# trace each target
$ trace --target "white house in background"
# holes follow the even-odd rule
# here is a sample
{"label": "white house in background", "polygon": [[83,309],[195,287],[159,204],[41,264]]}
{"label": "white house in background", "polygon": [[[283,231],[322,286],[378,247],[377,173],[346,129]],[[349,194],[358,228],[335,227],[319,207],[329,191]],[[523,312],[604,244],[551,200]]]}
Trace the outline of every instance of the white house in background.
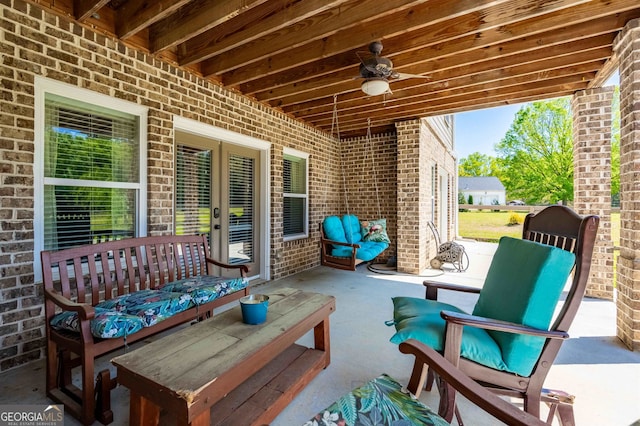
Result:
{"label": "white house in background", "polygon": [[458,186],[458,191],[464,194],[464,198],[467,202],[470,194],[472,196],[474,205],[494,205],[498,204],[503,205],[506,203],[506,194],[504,186],[497,177],[459,177]]}

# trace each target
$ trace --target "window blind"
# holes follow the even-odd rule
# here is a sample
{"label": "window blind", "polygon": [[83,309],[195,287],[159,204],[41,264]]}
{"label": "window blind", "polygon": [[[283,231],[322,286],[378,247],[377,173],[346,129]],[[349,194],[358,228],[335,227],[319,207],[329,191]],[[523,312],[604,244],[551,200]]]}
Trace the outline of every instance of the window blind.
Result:
{"label": "window blind", "polygon": [[176,234],[181,235],[200,234],[204,233],[210,236],[211,230],[211,220],[210,216],[212,207],[211,192],[211,166],[212,156],[210,150],[191,147],[183,145],[177,145],[176,197]]}

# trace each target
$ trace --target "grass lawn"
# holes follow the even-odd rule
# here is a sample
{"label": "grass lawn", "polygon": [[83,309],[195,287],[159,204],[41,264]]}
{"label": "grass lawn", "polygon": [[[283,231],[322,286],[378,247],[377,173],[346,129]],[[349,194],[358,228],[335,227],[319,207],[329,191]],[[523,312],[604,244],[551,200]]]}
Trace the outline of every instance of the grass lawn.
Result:
{"label": "grass lawn", "polygon": [[[476,210],[475,211],[463,212],[458,212],[459,230],[460,237],[468,238],[480,241],[497,242],[501,236],[511,236],[516,238],[520,238],[522,234],[522,223],[526,213],[500,211],[500,212]],[[517,215],[519,219],[519,223],[515,225],[509,225],[509,218],[513,215]]]}
{"label": "grass lawn", "polygon": [[[520,238],[522,234],[522,223],[527,212],[513,212],[503,211],[499,212],[489,211],[477,211],[461,212],[458,213],[459,228],[459,235],[464,238],[474,239],[480,241],[497,242],[501,236],[509,236]],[[619,246],[620,230],[620,217],[619,213],[612,213],[611,220],[611,226],[612,238],[614,245]],[[517,215],[520,219],[518,225],[509,225],[511,215]]]}

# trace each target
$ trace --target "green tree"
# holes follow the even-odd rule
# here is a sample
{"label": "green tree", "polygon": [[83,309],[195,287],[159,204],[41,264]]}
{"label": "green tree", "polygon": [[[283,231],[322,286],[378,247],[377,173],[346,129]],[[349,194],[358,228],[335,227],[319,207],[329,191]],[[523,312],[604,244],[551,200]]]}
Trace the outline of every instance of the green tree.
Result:
{"label": "green tree", "polygon": [[500,173],[500,166],[498,160],[494,157],[479,152],[475,152],[464,158],[462,158],[459,162],[458,176],[469,177],[494,176],[499,177]]}
{"label": "green tree", "polygon": [[563,203],[573,200],[573,164],[572,123],[569,97],[546,101],[534,102],[525,106],[520,109],[505,136],[495,148],[503,167],[501,179],[510,197],[523,199],[529,203],[555,203],[559,201]]}
{"label": "green tree", "polygon": [[619,86],[615,86],[614,95],[612,103],[612,129],[611,152],[611,190],[612,200],[616,200],[616,204],[619,204],[620,188],[620,97]]}

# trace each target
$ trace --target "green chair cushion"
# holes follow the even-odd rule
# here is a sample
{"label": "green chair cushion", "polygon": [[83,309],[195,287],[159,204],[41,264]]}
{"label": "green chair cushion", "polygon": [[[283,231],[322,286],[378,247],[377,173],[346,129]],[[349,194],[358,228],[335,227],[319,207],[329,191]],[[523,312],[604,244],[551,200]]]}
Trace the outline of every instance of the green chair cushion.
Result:
{"label": "green chair cushion", "polygon": [[[526,240],[502,237],[491,264],[481,292],[473,311],[474,315],[512,322],[542,329],[548,329],[561,293],[566,283],[575,262],[574,254],[558,248]],[[509,370],[528,377],[541,352],[545,338],[497,331],[488,331],[501,348],[503,359]]]}
{"label": "green chair cushion", "polygon": [[[465,312],[452,305],[436,301],[410,297],[394,297],[393,301],[394,307],[394,324],[397,332],[391,337],[391,342],[397,344],[411,338],[418,340],[437,351],[444,352],[444,343],[445,320],[441,318],[440,311],[447,310],[457,312]],[[500,347],[485,330],[473,327],[464,327],[461,349],[461,356],[488,367],[508,372],[508,367],[503,363]]]}

